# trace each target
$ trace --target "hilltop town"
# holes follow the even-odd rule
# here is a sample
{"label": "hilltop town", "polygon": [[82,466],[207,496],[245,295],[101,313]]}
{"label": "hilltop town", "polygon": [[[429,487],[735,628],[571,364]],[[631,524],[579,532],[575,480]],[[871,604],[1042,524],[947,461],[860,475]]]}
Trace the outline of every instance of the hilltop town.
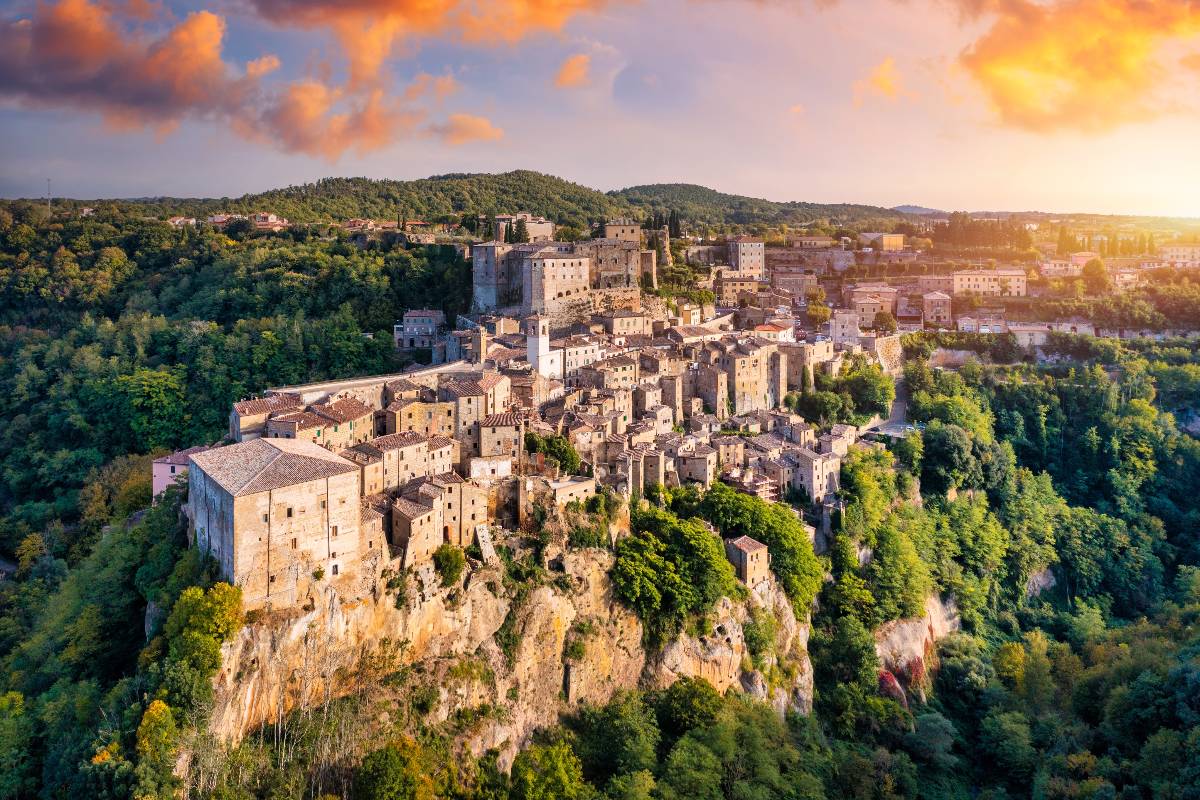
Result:
{"label": "hilltop town", "polygon": [[[892,384],[902,369],[901,333],[924,330],[1011,335],[1018,348],[1035,349],[1057,332],[1097,334],[1090,321],[1009,322],[994,304],[1029,295],[1030,273],[1020,266],[963,269],[899,279],[843,280],[838,274],[866,260],[886,266],[918,263],[922,253],[903,234],[863,233],[855,239],[800,234],[780,247],[748,235],[672,248],[669,227],[645,229],[635,219],[609,219],[588,240],[557,241],[555,223],[530,213],[481,217],[477,229],[492,239],[471,244],[472,312],[449,322],[439,309],[408,309],[394,327],[395,347],[433,362],[398,374],[279,388],[233,404],[224,446],[191,448],[156,461],[156,493],[187,474],[189,513],[197,545],[215,557],[224,576],[242,587],[246,607],[288,608],[324,579],[351,598],[371,592],[383,574],[426,569],[443,545],[493,552],[493,544],[537,515],[558,514],[603,492],[629,500],[661,487],[726,485],[768,501],[788,500],[816,536],[827,534],[846,453],[911,431]],[[874,381],[875,398],[857,403],[857,425],[834,422],[802,399],[853,372]],[[697,278],[695,300],[664,301],[657,290],[660,265],[674,268],[673,253],[709,275]],[[433,243],[425,223],[350,221],[345,228],[356,236],[399,235],[409,244]],[[1079,276],[1098,254],[1078,252],[1047,260],[1035,276]],[[746,554],[762,545],[746,538],[725,545],[743,580],[752,585],[766,577],[766,564],[747,570]],[[1164,247],[1158,257],[1186,267],[1200,258],[1200,247]],[[287,225],[273,214],[209,219],[209,224]],[[1113,271],[1117,285],[1134,285],[1152,262]]]}

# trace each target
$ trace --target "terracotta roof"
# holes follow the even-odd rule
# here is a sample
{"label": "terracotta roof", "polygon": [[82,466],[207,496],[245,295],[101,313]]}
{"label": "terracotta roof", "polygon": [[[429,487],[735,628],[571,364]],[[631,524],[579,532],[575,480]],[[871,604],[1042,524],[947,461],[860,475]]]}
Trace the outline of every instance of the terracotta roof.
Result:
{"label": "terracotta roof", "polygon": [[768,548],[767,545],[748,536],[743,535],[728,542],[729,545],[745,553],[749,553]]}
{"label": "terracotta roof", "polygon": [[207,445],[201,445],[181,450],[154,459],[154,463],[158,464],[181,465],[187,465],[190,456],[199,453],[204,452],[213,448],[213,446]]}
{"label": "terracotta roof", "polygon": [[480,387],[484,389],[490,389],[500,385],[505,376],[495,373],[490,373],[482,376],[477,382]]}
{"label": "terracotta roof", "polygon": [[432,512],[433,508],[413,501],[403,497],[393,500],[393,508],[407,518],[411,520]]}
{"label": "terracotta roof", "polygon": [[451,446],[455,443],[454,439],[438,435],[431,435],[428,440],[428,446],[430,450],[436,450]]}
{"label": "terracotta roof", "polygon": [[426,441],[426,437],[413,431],[406,431],[378,437],[370,441],[369,444],[381,451],[388,451],[417,445]]}
{"label": "terracotta roof", "polygon": [[519,414],[514,412],[508,412],[506,413],[494,414],[483,418],[479,424],[481,428],[486,427],[515,427],[520,425],[521,419]]}
{"label": "terracotta roof", "polygon": [[268,423],[275,422],[293,423],[298,430],[305,430],[322,426],[327,424],[325,419],[317,414],[305,411],[297,411],[272,416],[268,419]]}
{"label": "terracotta roof", "polygon": [[481,396],[485,394],[485,391],[478,381],[456,380],[451,380],[446,382],[439,387],[440,391],[449,396],[455,398],[471,396]]}
{"label": "terracotta roof", "polygon": [[251,441],[214,449],[191,456],[191,462],[232,496],[243,496],[356,471],[357,466],[314,443],[298,439],[256,439]]}
{"label": "terracotta roof", "polygon": [[401,378],[387,383],[386,387],[393,392],[418,391],[425,387],[406,378]]}
{"label": "terracotta roof", "polygon": [[302,400],[300,394],[288,393],[282,393],[261,398],[246,400],[234,403],[233,409],[240,416],[250,416],[292,409],[299,409],[302,405]]}
{"label": "terracotta roof", "polygon": [[338,423],[349,422],[374,413],[371,408],[355,398],[347,397],[328,404],[316,404],[310,407],[311,411]]}

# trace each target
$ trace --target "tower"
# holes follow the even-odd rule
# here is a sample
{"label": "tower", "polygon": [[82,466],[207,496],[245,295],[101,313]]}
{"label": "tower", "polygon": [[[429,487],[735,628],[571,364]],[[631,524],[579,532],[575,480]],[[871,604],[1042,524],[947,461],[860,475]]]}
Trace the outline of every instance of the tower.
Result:
{"label": "tower", "polygon": [[488,346],[488,332],[481,323],[473,331],[472,339],[474,363],[482,365],[486,361]]}
{"label": "tower", "polygon": [[549,318],[536,314],[525,318],[525,331],[527,339],[527,359],[533,371],[547,378],[562,378],[562,366],[563,350],[550,351],[550,323]]}

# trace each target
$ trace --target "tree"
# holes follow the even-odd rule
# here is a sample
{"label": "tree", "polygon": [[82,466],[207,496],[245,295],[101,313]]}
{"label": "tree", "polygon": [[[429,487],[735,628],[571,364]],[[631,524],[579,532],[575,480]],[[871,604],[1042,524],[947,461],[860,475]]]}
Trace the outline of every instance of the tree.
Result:
{"label": "tree", "polygon": [[1103,261],[1099,259],[1091,259],[1084,265],[1081,275],[1088,293],[1092,295],[1102,295],[1111,289],[1111,280]]}
{"label": "tree", "polygon": [[960,427],[935,420],[929,424],[923,434],[924,448],[921,478],[922,486],[926,491],[937,494],[944,494],[961,486],[970,474],[974,461],[970,436]]}
{"label": "tree", "polygon": [[512,764],[510,798],[514,800],[574,800],[586,797],[588,788],[583,779],[581,762],[566,742],[559,741],[549,744],[535,744],[520,753]]}
{"label": "tree", "polygon": [[137,729],[136,739],[138,760],[136,771],[138,786],[135,796],[141,798],[169,798],[174,796],[174,788],[179,784],[173,773],[175,762],[178,732],[171,709],[164,701],[155,698],[148,706]]}
{"label": "tree", "polygon": [[831,317],[832,313],[828,305],[822,302],[811,302],[807,304],[806,315],[809,323],[815,327],[827,323]]}
{"label": "tree", "polygon": [[461,548],[445,542],[434,551],[433,558],[434,565],[441,579],[442,586],[447,587],[456,584],[461,577],[465,566],[465,557]]}
{"label": "tree", "polygon": [[526,222],[523,218],[519,218],[513,230],[512,239],[512,243],[528,243],[530,239]]}
{"label": "tree", "polygon": [[354,800],[433,800],[434,794],[430,778],[419,762],[414,751],[416,746],[408,741],[401,746],[389,745],[367,755],[354,773],[353,792]]}
{"label": "tree", "polygon": [[873,322],[873,326],[875,330],[888,334],[894,333],[897,328],[897,322],[894,316],[888,311],[880,311],[875,314]]}

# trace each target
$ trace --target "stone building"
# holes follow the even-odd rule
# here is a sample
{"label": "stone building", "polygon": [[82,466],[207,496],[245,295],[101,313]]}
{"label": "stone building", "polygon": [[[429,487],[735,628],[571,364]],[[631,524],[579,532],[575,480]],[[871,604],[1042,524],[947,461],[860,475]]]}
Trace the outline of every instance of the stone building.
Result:
{"label": "stone building", "polygon": [[770,559],[767,546],[747,535],[723,542],[727,558],[733,566],[739,580],[748,587],[754,587],[769,578]]}
{"label": "stone building", "polygon": [[527,314],[556,313],[563,311],[570,303],[588,300],[591,283],[591,259],[572,252],[562,252],[556,245],[550,245],[527,255],[522,264],[522,311]]}
{"label": "stone building", "polygon": [[173,485],[183,482],[187,474],[190,456],[203,452],[211,448],[206,445],[189,448],[156,458],[152,463],[152,497],[156,498]]}
{"label": "stone building", "polygon": [[923,319],[924,325],[947,326],[952,326],[952,304],[951,297],[943,291],[929,291],[922,296]]}
{"label": "stone building", "polygon": [[244,608],[293,606],[304,587],[320,577],[345,586],[359,574],[363,556],[384,549],[384,541],[360,541],[360,467],[310,441],[260,438],[192,455],[189,464],[189,511],[197,548],[213,556],[224,578],[242,588]]}
{"label": "stone building", "polygon": [[739,236],[729,241],[729,264],[734,271],[744,274],[754,276],[759,280],[764,280],[766,276],[765,255],[765,242],[761,239],[749,236]]}
{"label": "stone building", "polygon": [[953,287],[952,291],[955,296],[968,295],[1010,297],[1024,297],[1027,293],[1027,275],[1023,269],[1010,269],[980,270],[961,270],[953,273]]}
{"label": "stone building", "polygon": [[230,415],[230,438],[236,442],[246,441],[265,435],[267,419],[272,415],[290,411],[297,411],[303,409],[303,403],[301,395],[297,393],[286,392],[273,394],[263,397],[234,403]]}

